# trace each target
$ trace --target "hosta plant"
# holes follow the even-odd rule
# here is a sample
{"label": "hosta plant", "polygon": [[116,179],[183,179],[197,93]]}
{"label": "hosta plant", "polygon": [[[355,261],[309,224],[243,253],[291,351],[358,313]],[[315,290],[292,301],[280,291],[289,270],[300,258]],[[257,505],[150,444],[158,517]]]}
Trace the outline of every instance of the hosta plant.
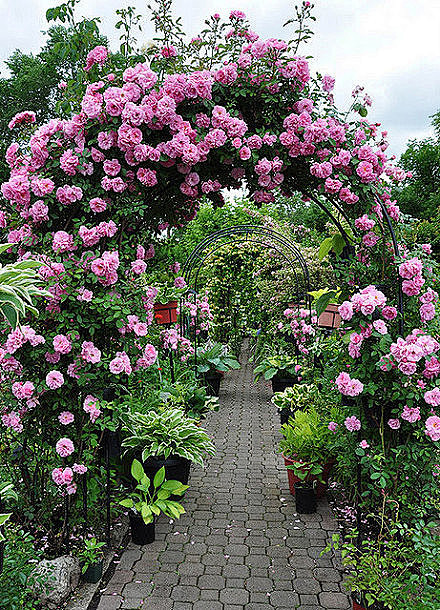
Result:
{"label": "hosta plant", "polygon": [[275,377],[296,377],[299,366],[296,359],[287,355],[272,355],[274,356],[269,356],[263,359],[254,370],[255,380],[258,381],[263,376],[265,380],[269,380]]}
{"label": "hosta plant", "polygon": [[271,399],[272,404],[276,406],[278,410],[288,409],[292,410],[305,408],[316,396],[317,390],[316,386],[313,384],[295,384],[294,386],[286,388],[286,390],[282,392],[276,392]]}
{"label": "hosta plant", "polygon": [[205,373],[218,371],[225,372],[232,369],[236,370],[240,368],[240,364],[235,356],[229,352],[227,346],[217,342],[201,346],[197,350],[197,371],[200,373]]}
{"label": "hosta plant", "polygon": [[136,459],[132,461],[131,473],[137,484],[134,492],[128,497],[120,501],[120,505],[133,510],[141,516],[146,525],[153,521],[155,516],[159,516],[161,512],[173,519],[178,519],[185,511],[182,505],[175,501],[169,500],[171,495],[182,495],[188,489],[188,485],[184,485],[178,481],[165,479],[165,469],[163,466],[156,474],[152,482],[145,473],[142,464]]}
{"label": "hosta plant", "polygon": [[214,454],[215,450],[212,442],[205,430],[197,425],[197,421],[186,416],[182,409],[173,408],[162,412],[133,413],[128,415],[123,430],[126,435],[122,442],[122,447],[140,452],[144,461],[151,457],[158,457],[166,459],[172,456],[178,456],[203,466],[203,455],[208,454]]}
{"label": "hosta plant", "polygon": [[[38,311],[33,304],[35,297],[52,297],[51,293],[42,288],[43,281],[36,271],[43,263],[27,259],[8,264],[4,266],[0,265],[0,310],[3,316],[14,330],[19,322],[20,317],[24,317],[30,313],[38,315]],[[14,244],[7,243],[0,245],[0,253],[14,246]]]}

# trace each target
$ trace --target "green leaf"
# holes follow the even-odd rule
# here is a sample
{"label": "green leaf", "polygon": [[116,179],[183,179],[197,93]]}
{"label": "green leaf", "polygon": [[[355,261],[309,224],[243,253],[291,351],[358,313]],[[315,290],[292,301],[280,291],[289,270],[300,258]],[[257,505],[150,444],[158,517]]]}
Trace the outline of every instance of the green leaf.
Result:
{"label": "green leaf", "polygon": [[344,246],[345,248],[346,243],[341,234],[337,233],[333,235],[332,240],[332,249],[338,256],[342,253]]}
{"label": "green leaf", "polygon": [[318,257],[321,262],[326,256],[327,256],[331,249],[333,244],[332,238],[328,236],[321,244],[318,253]]}
{"label": "green leaf", "polygon": [[145,475],[143,467],[141,463],[136,459],[134,459],[131,468],[131,473],[133,477],[136,481],[141,481],[142,477]]}
{"label": "green leaf", "polygon": [[318,317],[323,313],[331,301],[335,298],[336,294],[336,291],[332,290],[327,292],[320,296],[316,302],[314,304],[315,309]]}
{"label": "green leaf", "polygon": [[119,504],[127,508],[132,508],[134,504],[133,500],[130,498],[126,498],[119,502]]}
{"label": "green leaf", "polygon": [[272,379],[275,375],[277,373],[277,369],[275,368],[268,368],[264,374],[264,378],[267,380]]}
{"label": "green leaf", "polygon": [[8,304],[4,303],[1,307],[2,312],[5,317],[13,329],[17,328],[18,323],[18,319],[19,319],[17,310]]}
{"label": "green leaf", "polygon": [[0,514],[0,525],[3,525],[9,519],[12,514],[13,513],[9,513],[7,514]]}
{"label": "green leaf", "polygon": [[165,479],[165,469],[163,465],[157,472],[155,475],[153,480],[153,484],[155,488],[160,487]]}

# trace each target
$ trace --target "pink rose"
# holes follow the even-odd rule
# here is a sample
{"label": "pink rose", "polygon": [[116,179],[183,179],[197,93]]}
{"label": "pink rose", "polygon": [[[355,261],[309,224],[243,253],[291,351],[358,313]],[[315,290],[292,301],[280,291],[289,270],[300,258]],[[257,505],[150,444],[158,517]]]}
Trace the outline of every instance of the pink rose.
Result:
{"label": "pink rose", "polygon": [[431,440],[436,441],[440,440],[440,417],[433,415],[428,418],[425,423],[426,433],[431,439]]}
{"label": "pink rose", "polygon": [[46,379],[46,383],[50,390],[55,390],[61,387],[64,383],[64,379],[63,375],[59,371],[53,370],[47,374]]}
{"label": "pink rose", "polygon": [[389,419],[387,423],[388,423],[388,425],[391,429],[395,430],[399,429],[401,425],[399,419]]}
{"label": "pink rose", "polygon": [[71,341],[64,335],[60,334],[55,336],[53,340],[53,344],[55,351],[60,353],[63,354],[68,354],[72,349],[72,345]]}
{"label": "pink rose", "polygon": [[351,432],[360,430],[361,428],[361,423],[359,419],[354,416],[350,416],[352,417],[347,417],[344,422],[345,426],[346,426],[347,430],[351,431]]}
{"label": "pink rose", "polygon": [[71,412],[67,411],[63,411],[58,417],[58,419],[62,425],[67,425],[71,424],[74,420],[74,416]]}
{"label": "pink rose", "polygon": [[74,445],[72,441],[70,439],[66,438],[61,438],[56,444],[56,450],[59,455],[64,458],[64,457],[68,457],[70,455],[74,452]]}

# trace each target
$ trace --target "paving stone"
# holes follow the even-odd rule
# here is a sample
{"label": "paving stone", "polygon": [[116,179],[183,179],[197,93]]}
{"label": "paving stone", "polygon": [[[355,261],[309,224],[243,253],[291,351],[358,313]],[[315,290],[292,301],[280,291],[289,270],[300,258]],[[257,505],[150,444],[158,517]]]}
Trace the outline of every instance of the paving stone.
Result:
{"label": "paving stone", "polygon": [[338,525],[325,498],[319,501],[316,514],[299,516],[295,511],[295,502],[288,489],[286,469],[276,449],[280,439],[279,419],[270,402],[271,394],[270,385],[264,382],[254,384],[247,354],[243,354],[241,370],[229,372],[222,384],[219,411],[208,416],[206,426],[217,448],[217,455],[208,457],[205,469],[196,466],[191,469],[190,487],[185,498],[186,513],[175,523],[161,516],[157,522],[155,543],[141,547],[129,543],[99,603],[98,610],[248,610],[343,610],[350,607],[349,599],[342,587],[339,557],[319,556],[332,532],[338,531]]}
{"label": "paving stone", "polygon": [[177,607],[173,605],[173,601],[170,599],[152,596],[145,600],[143,605],[141,606],[142,610],[172,610]]}
{"label": "paving stone", "polygon": [[330,592],[324,592],[319,595],[319,599],[321,604],[325,608],[329,610],[333,610],[346,609],[351,607],[348,601],[348,596],[342,593]]}
{"label": "paving stone", "polygon": [[[224,607],[222,603],[217,601],[213,601],[211,600],[209,604],[209,610],[223,610]],[[198,601],[192,606],[193,610],[208,610],[208,605],[207,607],[206,601]]]}
{"label": "paving stone", "polygon": [[113,596],[103,595],[100,600],[97,610],[116,610],[120,608],[122,598],[118,595],[119,596]]}
{"label": "paving stone", "polygon": [[142,598],[125,598],[120,607],[121,609],[128,610],[138,610],[144,606],[144,599]]}
{"label": "paving stone", "polygon": [[261,592],[268,592],[272,590],[274,585],[273,584],[273,580],[269,578],[259,577],[252,577],[247,579],[245,583],[246,588],[248,591]]}
{"label": "paving stone", "polygon": [[221,576],[215,575],[203,575],[198,578],[197,584],[200,589],[214,589],[219,590],[225,588],[225,578]]}
{"label": "paving stone", "polygon": [[200,589],[195,586],[184,586],[178,585],[173,588],[172,594],[172,598],[177,601],[189,602],[193,602],[198,600],[200,593]]}
{"label": "paving stone", "polygon": [[224,588],[220,593],[220,601],[225,604],[236,604],[241,606],[249,602],[249,592],[245,590],[241,589],[229,588]]}
{"label": "paving stone", "polygon": [[296,592],[288,591],[273,591],[270,596],[270,601],[273,607],[278,608],[284,608],[282,607],[290,608],[294,607],[299,604],[299,597]]}

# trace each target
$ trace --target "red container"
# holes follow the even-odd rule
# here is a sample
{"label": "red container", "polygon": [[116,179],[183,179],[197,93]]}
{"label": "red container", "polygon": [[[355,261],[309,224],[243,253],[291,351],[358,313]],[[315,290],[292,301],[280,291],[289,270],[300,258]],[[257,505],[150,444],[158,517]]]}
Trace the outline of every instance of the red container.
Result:
{"label": "red container", "polygon": [[[328,481],[329,475],[334,463],[334,460],[331,460],[324,465],[323,471],[321,477],[325,483],[318,481],[318,477],[315,475],[308,475],[305,480],[310,481],[317,481],[316,488],[316,495],[318,499],[325,496],[327,489],[328,485]],[[295,495],[295,491],[294,486],[296,482],[300,481],[299,477],[297,477],[292,469],[287,469],[290,494]],[[286,466],[293,466],[295,460],[294,460],[283,455],[284,461]],[[308,468],[304,467],[303,471],[306,472]]]}
{"label": "red container", "polygon": [[176,299],[176,301],[171,301],[165,304],[157,303],[154,304],[155,318],[158,324],[171,324],[177,322],[177,308],[178,304]]}
{"label": "red container", "polygon": [[323,313],[319,317],[318,322],[318,326],[324,328],[339,328],[341,323],[341,317],[338,311],[338,304],[328,304],[326,308]]}
{"label": "red container", "polygon": [[352,602],[353,610],[368,610],[363,605],[356,600],[355,596],[352,596]]}

